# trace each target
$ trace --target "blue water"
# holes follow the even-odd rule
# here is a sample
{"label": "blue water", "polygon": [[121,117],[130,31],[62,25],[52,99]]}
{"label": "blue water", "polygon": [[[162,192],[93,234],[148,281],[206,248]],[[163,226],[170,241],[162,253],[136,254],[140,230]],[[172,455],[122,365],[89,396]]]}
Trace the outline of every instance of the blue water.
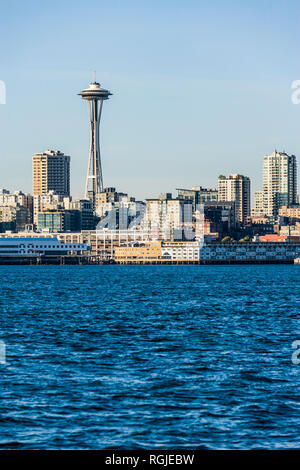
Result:
{"label": "blue water", "polygon": [[0,366],[1,381],[0,398],[0,447],[10,449],[73,449],[146,448],[253,449],[300,448],[300,398],[299,391],[300,365],[292,365],[292,341],[300,338],[299,305],[299,284],[300,266],[275,266],[1,266],[0,339],[6,343],[8,361]]}

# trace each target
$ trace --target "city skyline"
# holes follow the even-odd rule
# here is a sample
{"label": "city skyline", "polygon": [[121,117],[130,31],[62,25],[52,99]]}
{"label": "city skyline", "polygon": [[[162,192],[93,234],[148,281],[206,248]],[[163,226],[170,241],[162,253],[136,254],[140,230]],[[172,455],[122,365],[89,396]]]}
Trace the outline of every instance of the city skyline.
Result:
{"label": "city skyline", "polygon": [[48,2],[15,0],[1,3],[0,28],[1,59],[0,76],[0,242],[1,294],[0,365],[3,385],[1,394],[1,449],[8,455],[51,457],[82,455],[107,466],[138,469],[186,466],[198,469],[203,456],[248,455],[268,458],[267,451],[299,450],[299,401],[296,390],[300,361],[299,311],[300,227],[300,186],[298,165],[300,153],[300,2],[295,0],[89,0],[52,0]]}
{"label": "city skyline", "polygon": [[[6,105],[0,105],[0,123],[3,133],[1,148],[3,163],[0,186],[12,189],[19,188],[31,192],[31,169],[28,163],[33,154],[49,148],[58,148],[72,158],[71,192],[76,198],[84,195],[83,175],[86,171],[87,149],[89,139],[86,112],[78,101],[76,94],[92,77],[93,70],[97,70],[99,80],[114,91],[114,99],[106,109],[103,125],[103,170],[105,174],[104,186],[115,186],[124,191],[133,193],[140,200],[165,191],[172,191],[179,186],[188,188],[200,184],[205,187],[216,186],[218,174],[243,173],[252,180],[252,193],[261,188],[262,159],[276,148],[298,155],[300,151],[299,131],[300,107],[291,103],[291,83],[300,76],[294,39],[300,10],[295,1],[287,12],[279,2],[271,10],[255,1],[252,6],[233,6],[232,1],[225,6],[217,2],[217,11],[204,2],[200,7],[195,1],[183,10],[178,2],[172,3],[172,15],[168,6],[157,3],[155,8],[133,2],[116,10],[107,2],[91,3],[96,12],[104,12],[107,20],[96,34],[83,20],[84,8],[74,1],[71,18],[65,4],[60,5],[57,18],[44,6],[35,11],[35,1],[19,6],[23,14],[16,18],[8,4],[3,7],[6,15],[1,34],[2,44],[6,33],[11,39],[4,55],[1,79],[5,82],[7,90]],[[271,41],[269,33],[288,24],[284,35],[272,35]],[[45,37],[42,28],[51,24],[52,35]],[[28,30],[28,23],[39,17],[35,30]],[[14,117],[18,111],[18,140],[12,138],[17,128]],[[63,25],[66,40],[62,43],[58,33]],[[261,42],[258,51],[253,37]]]}
{"label": "city skyline", "polygon": [[[47,149],[41,152],[38,152],[32,156],[32,176],[31,189],[27,192],[24,188],[20,188],[4,186],[0,187],[1,190],[7,190],[12,194],[20,191],[25,194],[30,194],[35,195],[35,191],[34,188],[36,184],[41,185],[47,185],[46,180],[42,182],[42,178],[37,184],[36,175],[37,168],[35,163],[35,159],[44,158],[48,156],[63,156],[68,159],[68,174],[67,178],[68,182],[68,188],[70,188],[71,172],[70,156],[66,156],[58,150]],[[264,192],[264,167],[266,159],[270,157],[270,155],[264,155],[263,160],[261,176],[261,188],[254,190],[249,190],[250,196],[248,205],[251,209],[255,207],[256,203],[256,194]],[[181,188],[182,191],[190,191],[197,187],[202,188],[206,191],[217,190],[217,188],[220,183],[220,179],[226,179],[224,175],[219,174],[216,178],[216,184],[208,188],[205,188],[201,185],[193,185],[189,188]],[[293,204],[298,204],[298,199],[300,195],[298,193],[298,179],[297,170],[295,170],[294,180],[295,180]],[[170,191],[166,191],[163,187],[159,193],[150,197],[143,197],[139,198],[135,197],[135,199],[143,201],[159,196],[159,194],[168,193],[173,194],[174,191],[178,191],[178,188],[174,188]],[[75,192],[74,194],[68,189],[70,197],[71,195],[75,199],[92,199],[88,196],[86,196],[86,190],[83,195],[79,195]],[[250,181],[252,180],[246,175],[239,173],[229,172],[229,180],[233,177],[238,177],[245,178]],[[272,155],[289,155],[284,151],[279,151],[275,149]],[[294,154],[289,157],[294,159],[295,168],[297,168],[297,158]],[[46,194],[54,189],[54,186],[42,192]],[[85,180],[85,187],[87,187],[89,176],[87,176]],[[111,187],[103,185],[103,192]],[[59,194],[60,192],[53,191],[55,194]],[[90,165],[90,156],[89,158],[89,167]],[[42,171],[40,167],[38,171]],[[132,196],[135,194],[132,191]],[[286,201],[285,204],[289,204]]]}

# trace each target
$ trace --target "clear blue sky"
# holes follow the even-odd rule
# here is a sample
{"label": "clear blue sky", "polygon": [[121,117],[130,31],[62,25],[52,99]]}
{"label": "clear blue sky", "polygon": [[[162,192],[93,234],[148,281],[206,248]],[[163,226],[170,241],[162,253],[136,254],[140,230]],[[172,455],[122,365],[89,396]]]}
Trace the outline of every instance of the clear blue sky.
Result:
{"label": "clear blue sky", "polygon": [[74,196],[82,196],[88,158],[89,134],[87,106],[76,94],[92,80],[95,69],[100,83],[115,94],[104,104],[102,124],[102,155],[105,186],[113,186],[138,198],[155,197],[159,192],[174,191],[176,187],[217,186],[217,175],[238,172],[251,177],[253,191],[261,187],[262,157],[276,148],[300,156],[300,107],[291,103],[291,82],[300,78],[300,6],[298,1],[262,0],[241,1],[161,0],[119,1],[109,0],[37,2],[29,1],[2,2],[0,21],[1,58],[0,79],[7,83],[7,105],[0,105],[1,154],[0,188],[31,190],[31,154],[50,148],[58,149],[71,156],[71,188]]}

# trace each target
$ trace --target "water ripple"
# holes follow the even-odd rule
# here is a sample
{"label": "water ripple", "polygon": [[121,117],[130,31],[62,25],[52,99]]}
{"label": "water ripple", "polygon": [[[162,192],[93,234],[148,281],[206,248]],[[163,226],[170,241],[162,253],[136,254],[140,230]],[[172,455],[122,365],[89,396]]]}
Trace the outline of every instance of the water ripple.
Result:
{"label": "water ripple", "polygon": [[299,266],[23,266],[1,266],[0,339],[6,342],[8,363],[0,366],[1,377],[0,402],[0,449],[130,449],[134,448],[261,449],[300,448],[299,428],[300,422],[299,367],[291,363],[291,342],[300,338],[299,311]]}

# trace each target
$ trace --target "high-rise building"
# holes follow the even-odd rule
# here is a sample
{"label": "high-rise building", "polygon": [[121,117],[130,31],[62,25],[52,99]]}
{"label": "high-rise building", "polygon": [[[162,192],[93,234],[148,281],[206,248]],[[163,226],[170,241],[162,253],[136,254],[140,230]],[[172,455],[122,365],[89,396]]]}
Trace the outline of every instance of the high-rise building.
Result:
{"label": "high-rise building", "polygon": [[90,141],[90,147],[88,167],[85,191],[85,199],[91,199],[93,206],[95,205],[96,195],[103,191],[103,182],[102,167],[100,149],[100,132],[99,132],[103,101],[108,99],[111,94],[108,90],[101,88],[95,77],[95,81],[91,83],[88,89],[82,90],[79,94],[82,98],[88,102],[90,125],[91,132]]}
{"label": "high-rise building", "polygon": [[227,179],[224,175],[219,176],[218,183],[218,197],[219,201],[231,201],[235,202],[235,217],[236,221],[241,223],[245,223],[248,216],[250,216],[250,179],[245,176],[237,174],[230,174]]}
{"label": "high-rise building", "polygon": [[47,193],[52,190],[57,194],[63,196],[70,196],[70,156],[65,155],[59,151],[47,150],[46,152],[34,154],[32,158],[33,164],[33,195],[35,196]]}
{"label": "high-rise building", "polygon": [[252,210],[251,208],[251,215],[255,217],[260,216],[264,214],[264,191],[262,190],[257,190],[254,194],[254,206]]}
{"label": "high-rise building", "polygon": [[280,207],[285,206],[289,207],[297,203],[297,164],[295,155],[289,155],[284,152],[277,152],[276,150],[270,155],[265,155],[263,163],[263,180],[264,202],[264,213],[270,217],[276,217]]}

